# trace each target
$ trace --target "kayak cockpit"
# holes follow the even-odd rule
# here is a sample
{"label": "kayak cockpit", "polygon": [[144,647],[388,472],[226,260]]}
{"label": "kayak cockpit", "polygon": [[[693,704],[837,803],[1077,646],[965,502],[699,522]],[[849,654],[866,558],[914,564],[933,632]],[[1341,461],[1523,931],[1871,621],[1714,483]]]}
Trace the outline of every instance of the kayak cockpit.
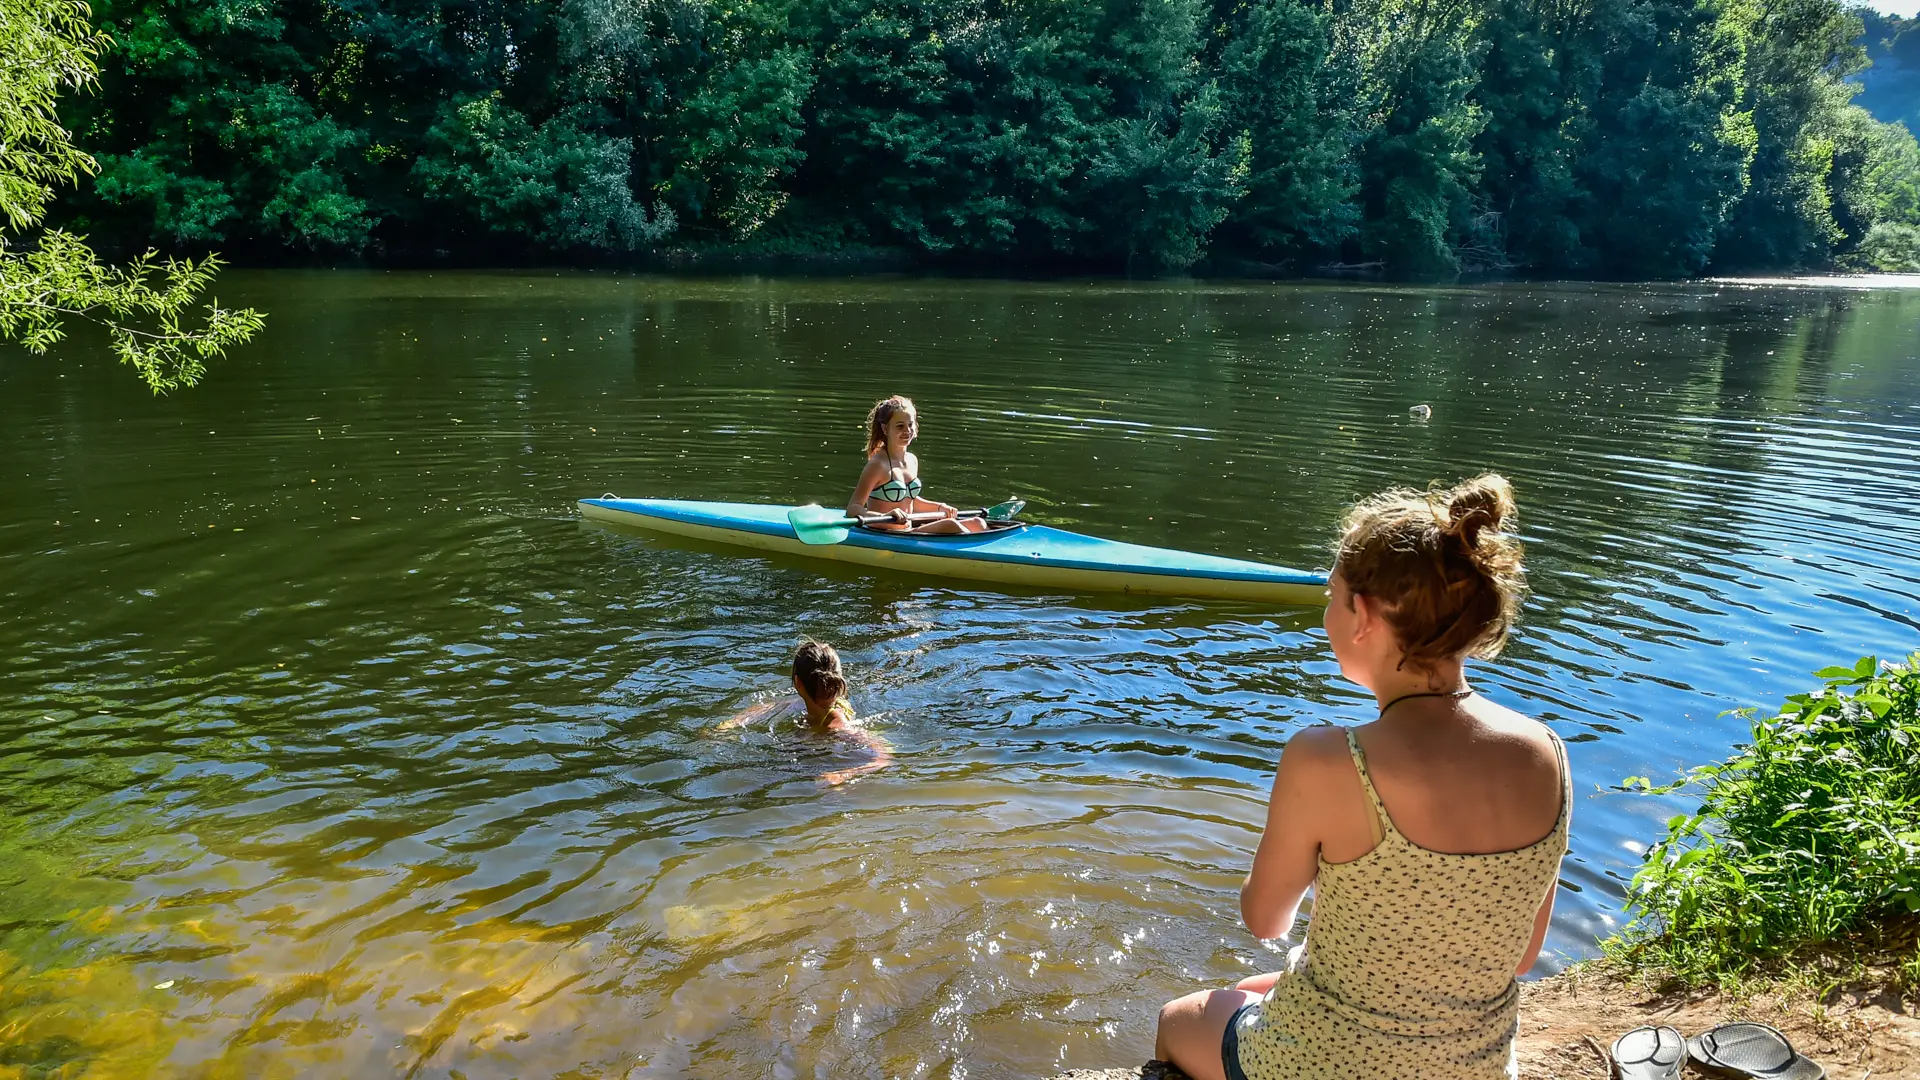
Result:
{"label": "kayak cockpit", "polygon": [[857,531],[879,536],[898,537],[911,536],[914,540],[947,541],[977,540],[1025,529],[1029,526],[1028,522],[1005,519],[989,519],[985,522],[986,528],[981,532],[943,533],[905,532],[895,528],[888,528],[883,525],[863,524],[853,527]]}

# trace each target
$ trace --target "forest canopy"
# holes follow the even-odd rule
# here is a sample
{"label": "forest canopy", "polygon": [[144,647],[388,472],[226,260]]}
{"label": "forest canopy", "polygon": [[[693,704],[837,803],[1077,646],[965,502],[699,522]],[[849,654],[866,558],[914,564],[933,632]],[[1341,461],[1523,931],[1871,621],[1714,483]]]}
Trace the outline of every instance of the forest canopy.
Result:
{"label": "forest canopy", "polygon": [[823,252],[893,249],[930,259],[1160,271],[1218,258],[1305,271],[1334,263],[1417,277],[1472,271],[1635,278],[1830,267],[1920,270],[1920,150],[1906,127],[1882,122],[1853,101],[1866,62],[1920,45],[1910,26],[1814,0],[904,0],[101,0],[91,16],[108,37],[98,91],[64,98],[64,120],[100,171],[54,207],[56,222],[110,250],[224,251],[244,261],[605,261],[671,249]]}

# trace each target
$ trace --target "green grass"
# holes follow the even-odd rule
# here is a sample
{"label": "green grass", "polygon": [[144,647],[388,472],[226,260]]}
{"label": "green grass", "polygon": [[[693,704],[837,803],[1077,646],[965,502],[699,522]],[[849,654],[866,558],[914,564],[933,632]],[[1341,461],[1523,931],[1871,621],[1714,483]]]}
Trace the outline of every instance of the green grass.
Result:
{"label": "green grass", "polygon": [[1823,951],[1856,958],[1882,955],[1902,990],[1920,983],[1920,953],[1889,928],[1910,927],[1920,908],[1920,670],[1919,653],[1904,665],[1882,665],[1872,658],[1815,673],[1825,684],[1809,693],[1790,696],[1777,715],[1762,719],[1748,709],[1752,740],[1724,762],[1694,768],[1675,783],[1655,786],[1647,777],[1628,777],[1626,788],[1654,794],[1694,789],[1703,799],[1697,812],[1669,819],[1666,836],[1650,848],[1628,891],[1633,922],[1602,946],[1608,959],[1688,983],[1739,984],[1764,967],[1793,967],[1796,958]]}

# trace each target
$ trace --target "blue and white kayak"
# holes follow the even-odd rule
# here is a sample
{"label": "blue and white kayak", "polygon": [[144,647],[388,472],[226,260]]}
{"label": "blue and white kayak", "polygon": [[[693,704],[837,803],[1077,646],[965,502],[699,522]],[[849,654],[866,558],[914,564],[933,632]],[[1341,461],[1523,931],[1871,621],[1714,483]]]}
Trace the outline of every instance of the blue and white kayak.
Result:
{"label": "blue and white kayak", "polygon": [[756,549],[945,577],[1068,591],[1255,601],[1304,606],[1325,604],[1326,575],[1249,561],[1112,541],[1038,525],[1025,525],[957,536],[922,536],[852,528],[842,542],[825,545],[802,544],[789,520],[789,506],[698,501],[602,498],[579,501],[583,517],[657,532]]}

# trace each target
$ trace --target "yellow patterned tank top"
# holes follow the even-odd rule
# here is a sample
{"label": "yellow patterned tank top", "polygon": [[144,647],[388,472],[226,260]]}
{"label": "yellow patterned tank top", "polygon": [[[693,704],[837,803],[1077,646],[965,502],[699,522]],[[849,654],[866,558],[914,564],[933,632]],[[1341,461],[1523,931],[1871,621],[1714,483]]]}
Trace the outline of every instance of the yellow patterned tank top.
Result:
{"label": "yellow patterned tank top", "polygon": [[1346,736],[1359,778],[1385,835],[1372,851],[1340,865],[1320,860],[1306,942],[1265,998],[1238,1018],[1238,1062],[1248,1080],[1324,1080],[1357,1077],[1391,1080],[1498,1080],[1517,1076],[1513,1052],[1519,992],[1514,972],[1529,944],[1539,908],[1555,884],[1567,846],[1572,793],[1564,745],[1554,736],[1563,796],[1559,818],[1548,835],[1525,848],[1493,854],[1446,854],[1419,847],[1398,833],[1371,781],[1363,753],[1351,728]]}

